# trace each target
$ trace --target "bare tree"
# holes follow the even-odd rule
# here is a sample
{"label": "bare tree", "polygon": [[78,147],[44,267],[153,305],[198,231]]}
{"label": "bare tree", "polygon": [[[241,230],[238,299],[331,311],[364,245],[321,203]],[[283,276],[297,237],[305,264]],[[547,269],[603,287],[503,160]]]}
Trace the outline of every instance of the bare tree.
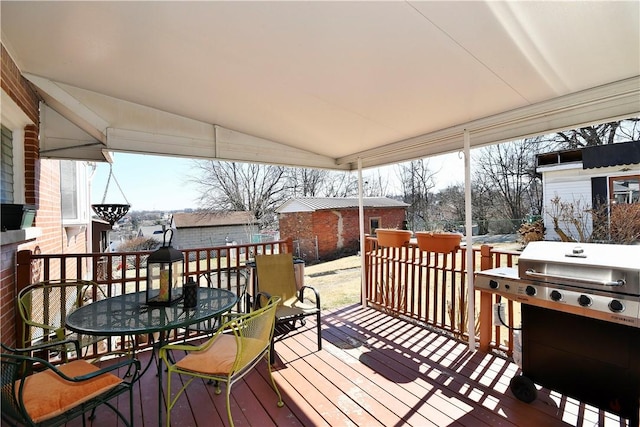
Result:
{"label": "bare tree", "polygon": [[437,218],[436,225],[427,228],[441,228],[447,231],[457,231],[460,224],[464,222],[465,216],[465,196],[463,184],[448,185],[448,187],[433,195],[433,203],[430,210],[432,212],[430,215],[432,221]]}
{"label": "bare tree", "polygon": [[274,210],[284,201],[286,196],[284,175],[285,167],[266,165],[216,161],[194,161],[199,175],[190,179],[198,185],[200,193],[200,204],[205,210],[214,212],[222,210],[239,211],[251,211],[260,222],[262,229],[274,224]]}
{"label": "bare tree", "polygon": [[521,219],[531,213],[539,214],[539,209],[542,205],[541,201],[535,198],[540,197],[537,189],[540,185],[540,179],[535,170],[535,155],[542,149],[538,139],[527,139],[523,140],[500,144],[480,149],[476,169],[474,173],[474,180],[477,188],[495,192],[493,204],[502,215],[502,219]]}
{"label": "bare tree", "polygon": [[402,190],[403,201],[410,204],[407,210],[407,219],[409,229],[424,229],[428,226],[430,202],[430,191],[435,188],[435,178],[436,172],[429,169],[429,162],[425,159],[421,159],[398,165],[396,169]]}
{"label": "bare tree", "polygon": [[495,191],[490,187],[486,186],[484,182],[475,178],[471,183],[472,205],[472,219],[478,223],[478,234],[483,235],[489,233],[489,227],[488,220],[495,215],[493,212],[495,210],[493,202],[492,202]]}
{"label": "bare tree", "polygon": [[358,194],[358,186],[357,177],[351,173],[347,172],[335,172],[327,175],[326,179],[322,188],[320,195],[324,197],[352,197]]}
{"label": "bare tree", "polygon": [[611,122],[559,132],[544,138],[556,144],[558,149],[572,149],[591,146],[610,144],[627,141],[636,140],[640,138],[640,119],[636,118],[633,118],[624,120]]}
{"label": "bare tree", "polygon": [[315,197],[319,196],[325,184],[327,178],[330,172],[326,170],[303,168],[288,168],[286,173],[287,183],[287,191],[290,197]]}
{"label": "bare tree", "polygon": [[366,197],[383,197],[387,195],[389,190],[389,182],[387,177],[382,175],[377,169],[365,176],[363,174],[363,195]]}

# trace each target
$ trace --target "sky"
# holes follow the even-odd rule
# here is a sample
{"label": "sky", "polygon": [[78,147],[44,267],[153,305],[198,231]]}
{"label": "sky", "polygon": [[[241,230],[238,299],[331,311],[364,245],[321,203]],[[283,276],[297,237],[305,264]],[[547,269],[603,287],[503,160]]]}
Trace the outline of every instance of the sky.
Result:
{"label": "sky", "polygon": [[[189,177],[193,175],[194,160],[185,158],[122,153],[112,153],[113,161],[112,168],[115,179],[119,183],[122,193],[112,177],[104,202],[116,204],[129,203],[134,211],[152,210],[169,211],[191,208],[197,210],[199,194],[195,185],[189,182]],[[461,153],[453,153],[445,155],[429,158],[429,168],[437,173],[436,189],[442,189],[449,185],[464,182],[464,162]],[[98,163],[91,184],[91,204],[102,203],[110,169],[108,163]],[[396,173],[393,166],[382,168],[381,173],[389,173],[389,179],[394,179]],[[364,178],[375,169],[363,170]]]}
{"label": "sky", "polygon": [[[121,189],[122,193],[112,178],[108,188],[105,203],[121,204],[128,202],[131,206],[130,210],[159,210],[163,211],[190,208],[196,208],[199,195],[193,184],[188,183],[189,176],[192,175],[193,160],[182,158],[122,153],[112,153],[113,161],[112,167],[113,173]],[[97,164],[91,184],[91,204],[102,203],[109,175],[109,163],[102,162]]]}

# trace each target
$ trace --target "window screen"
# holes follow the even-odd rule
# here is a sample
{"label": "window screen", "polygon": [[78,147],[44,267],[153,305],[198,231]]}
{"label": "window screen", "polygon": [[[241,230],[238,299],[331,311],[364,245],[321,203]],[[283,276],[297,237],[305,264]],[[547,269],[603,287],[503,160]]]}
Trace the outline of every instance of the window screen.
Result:
{"label": "window screen", "polygon": [[68,220],[78,219],[78,201],[77,196],[78,192],[77,185],[77,177],[76,162],[74,161],[64,160],[60,162],[61,184],[61,196],[62,218]]}
{"label": "window screen", "polygon": [[14,174],[13,151],[13,138],[11,130],[1,125],[1,164],[0,168],[1,180],[1,190],[0,199],[2,203],[13,203],[14,199],[14,194],[13,190],[14,186]]}

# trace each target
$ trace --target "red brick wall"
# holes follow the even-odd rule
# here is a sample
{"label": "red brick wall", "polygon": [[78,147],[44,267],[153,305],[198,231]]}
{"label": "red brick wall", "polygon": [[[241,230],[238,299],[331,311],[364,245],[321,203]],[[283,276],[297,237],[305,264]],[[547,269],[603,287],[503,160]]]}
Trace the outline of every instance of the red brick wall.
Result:
{"label": "red brick wall", "polygon": [[[319,259],[331,259],[346,254],[355,254],[359,249],[359,221],[357,208],[337,210],[322,210],[311,213],[307,212],[281,214],[279,218],[280,235],[284,237],[291,237],[294,241],[294,251],[296,251],[296,240],[300,250],[300,255],[306,260],[316,260],[315,238],[317,237],[318,255]],[[392,208],[376,209],[368,208],[364,210],[365,222],[365,233],[369,233],[369,217],[380,217],[380,226],[384,228],[400,228],[405,218],[405,208]]]}
{"label": "red brick wall", "polygon": [[20,71],[6,50],[4,46],[0,43],[1,64],[0,85],[3,91],[8,94],[25,113],[30,118],[33,123],[39,124],[39,100],[37,95],[31,88],[28,82],[22,76]]}
{"label": "red brick wall", "polygon": [[2,62],[0,86],[16,103],[35,124],[26,126],[24,130],[25,184],[25,202],[36,206],[37,210],[34,225],[42,230],[42,236],[35,240],[23,243],[10,244],[2,246],[0,262],[0,331],[2,342],[15,346],[16,328],[16,255],[19,250],[38,250],[43,253],[64,253],[67,241],[63,241],[63,230],[61,226],[59,161],[50,160],[39,160],[39,98],[28,83],[22,76],[19,69],[8,54],[3,45],[0,44]]}
{"label": "red brick wall", "polygon": [[291,238],[294,242],[294,255],[300,255],[303,259],[308,260],[315,259],[315,247],[312,220],[313,222],[312,212],[301,212],[299,213],[292,213],[280,214],[279,219],[279,229],[281,238]]}

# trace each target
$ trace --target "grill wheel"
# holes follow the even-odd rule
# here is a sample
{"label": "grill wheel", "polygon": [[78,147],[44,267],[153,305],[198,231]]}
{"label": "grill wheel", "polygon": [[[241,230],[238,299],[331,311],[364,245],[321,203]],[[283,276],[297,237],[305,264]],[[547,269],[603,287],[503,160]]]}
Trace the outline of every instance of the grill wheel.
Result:
{"label": "grill wheel", "polygon": [[512,378],[510,382],[510,388],[515,397],[520,400],[526,403],[530,403],[534,401],[537,397],[537,390],[533,381],[527,377],[522,375],[520,375]]}

